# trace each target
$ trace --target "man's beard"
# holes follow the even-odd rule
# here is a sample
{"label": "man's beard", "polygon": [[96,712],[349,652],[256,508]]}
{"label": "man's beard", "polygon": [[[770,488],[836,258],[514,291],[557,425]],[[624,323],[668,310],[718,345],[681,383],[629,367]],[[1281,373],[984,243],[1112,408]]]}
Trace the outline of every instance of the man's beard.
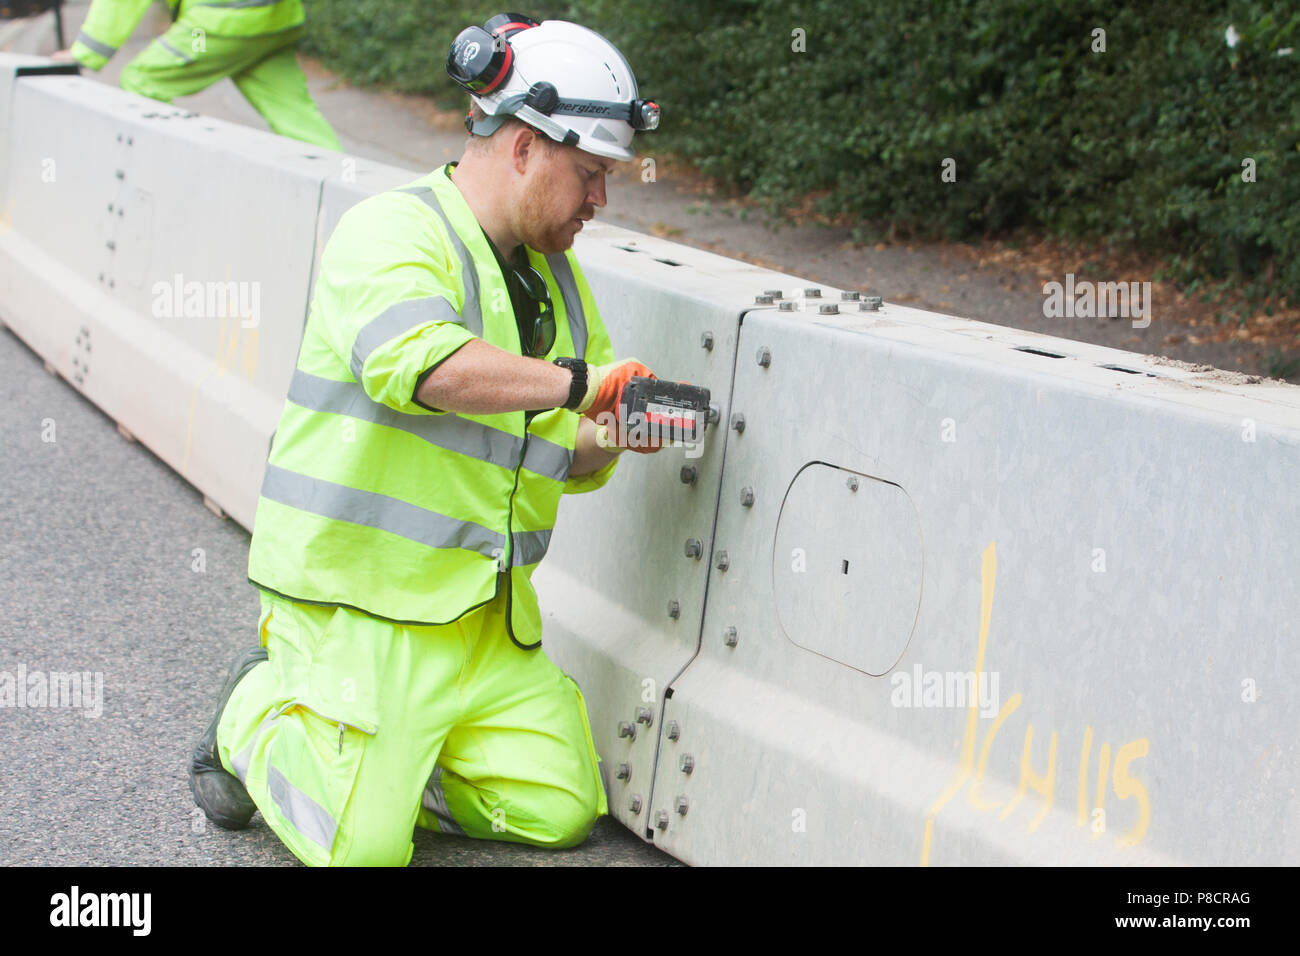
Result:
{"label": "man's beard", "polygon": [[539,176],[525,190],[520,203],[520,215],[517,226],[518,235],[527,246],[543,254],[561,253],[571,247],[576,233],[568,219],[557,225],[553,225],[558,218],[556,209],[548,204],[549,184],[544,177]]}

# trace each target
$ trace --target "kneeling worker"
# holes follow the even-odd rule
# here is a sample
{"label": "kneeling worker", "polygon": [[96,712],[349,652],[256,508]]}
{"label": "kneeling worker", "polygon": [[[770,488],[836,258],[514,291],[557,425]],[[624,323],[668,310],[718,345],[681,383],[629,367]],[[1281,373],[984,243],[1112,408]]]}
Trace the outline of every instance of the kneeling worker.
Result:
{"label": "kneeling worker", "polygon": [[407,864],[414,827],[555,848],[579,845],[608,808],[582,693],[540,649],[542,622],[530,576],[546,552],[561,494],[594,491],[609,480],[623,448],[652,452],[622,430],[600,432],[630,378],[653,373],[634,359],[618,361],[572,248],[574,237],[605,201],[605,178],[617,161],[631,161],[634,130],[657,126],[659,107],[638,98],[635,78],[619,51],[598,34],[575,24],[504,15],[462,32],[452,46],[447,70],[473,97],[464,155],[407,186],[370,197],[346,212],[327,244],[289,394],[269,456],[250,549],[249,580],[261,590],[260,644],[237,660],[189,771],[195,801],[217,825],[238,830],[258,810],[290,850],[308,864]]}

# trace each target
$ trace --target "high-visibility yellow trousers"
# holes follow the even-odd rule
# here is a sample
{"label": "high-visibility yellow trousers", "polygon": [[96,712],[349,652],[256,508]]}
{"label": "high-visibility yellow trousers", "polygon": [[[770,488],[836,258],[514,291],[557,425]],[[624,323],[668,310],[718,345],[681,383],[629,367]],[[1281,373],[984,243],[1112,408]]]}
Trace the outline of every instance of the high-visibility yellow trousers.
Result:
{"label": "high-visibility yellow trousers", "polygon": [[437,626],[406,626],[383,621],[352,609],[299,604],[262,590],[261,639],[269,654],[236,685],[218,725],[218,752],[225,767],[239,777],[270,827],[299,859],[310,865],[406,865],[411,860],[415,825],[437,831],[560,849],[582,843],[608,807],[583,695],[577,685],[538,649],[525,652],[511,642],[504,625],[505,591],[500,597],[453,623]]}
{"label": "high-visibility yellow trousers", "polygon": [[228,76],[275,133],[328,149],[342,151],[337,136],[312,99],[293,50],[305,30],[301,25],[275,34],[246,37],[215,36],[194,25],[182,16],[125,67],[118,82],[124,90],[169,103],[174,97],[193,94]]}

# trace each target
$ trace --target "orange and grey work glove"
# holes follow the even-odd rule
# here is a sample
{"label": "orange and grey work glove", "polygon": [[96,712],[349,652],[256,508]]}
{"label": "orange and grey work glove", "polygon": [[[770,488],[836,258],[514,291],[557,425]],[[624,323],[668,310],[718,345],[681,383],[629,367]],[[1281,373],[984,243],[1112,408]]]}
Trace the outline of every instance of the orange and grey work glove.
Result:
{"label": "orange and grey work glove", "polygon": [[[632,377],[642,377],[657,378],[651,370],[633,357],[598,366],[588,366],[588,384],[586,394],[574,410],[601,425],[601,414],[617,415],[623,390]],[[612,420],[607,417],[604,421]]]}
{"label": "orange and grey work glove", "polygon": [[[634,358],[630,358],[588,368],[588,388],[586,394],[575,410],[597,423],[596,435],[597,443],[603,450],[620,452],[629,448],[642,453],[659,451],[659,444],[627,445],[631,437],[620,424],[619,411],[624,389],[632,377],[658,378],[649,368]],[[610,425],[614,426],[615,437],[611,438],[609,432]]]}

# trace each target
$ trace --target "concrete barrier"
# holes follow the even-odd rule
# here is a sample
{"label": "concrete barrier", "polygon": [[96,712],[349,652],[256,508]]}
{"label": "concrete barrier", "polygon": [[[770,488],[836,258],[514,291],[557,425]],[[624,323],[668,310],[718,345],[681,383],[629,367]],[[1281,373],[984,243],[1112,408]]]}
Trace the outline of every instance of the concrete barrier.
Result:
{"label": "concrete barrier", "polygon": [[269,441],[277,424],[301,339],[317,253],[328,236],[319,231],[323,216],[338,221],[342,196],[355,203],[362,187],[391,168],[194,114],[72,75],[32,75],[42,59],[1,56],[4,184],[0,199],[0,264],[4,320],[57,371],[203,492],[210,506],[251,525]]}
{"label": "concrete barrier", "polygon": [[[1294,580],[1300,527],[1293,478],[1300,470],[1300,389],[893,305],[870,311],[856,295],[594,222],[575,245],[618,353],[711,389],[717,413],[702,450],[628,456],[604,490],[565,498],[547,559],[537,572],[548,654],[582,684],[615,818],[689,863],[1251,863],[1300,863],[1295,703],[1285,682],[1300,664]],[[247,527],[295,358],[320,250],[342,211],[366,195],[419,176],[194,116],[69,76],[19,76],[15,59],[1,56],[0,316],[65,377]],[[260,315],[156,316],[171,276],[261,284]]]}

